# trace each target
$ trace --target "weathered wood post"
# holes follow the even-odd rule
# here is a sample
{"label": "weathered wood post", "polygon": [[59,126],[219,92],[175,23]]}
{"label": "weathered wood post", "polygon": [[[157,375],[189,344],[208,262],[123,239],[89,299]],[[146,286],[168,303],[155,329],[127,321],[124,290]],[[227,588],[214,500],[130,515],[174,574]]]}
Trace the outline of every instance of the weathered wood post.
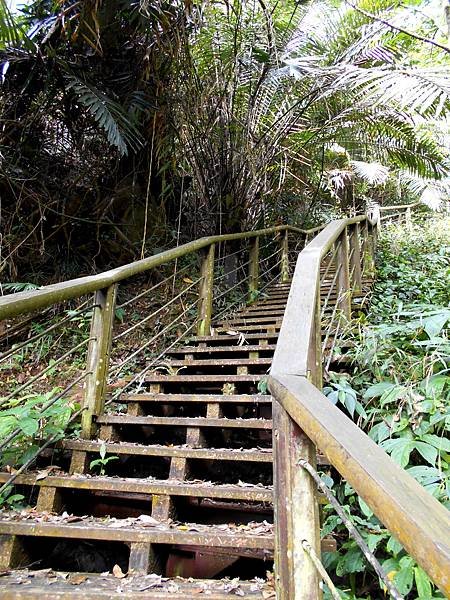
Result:
{"label": "weathered wood post", "polygon": [[[320,521],[316,487],[313,480],[304,469],[299,468],[298,462],[301,457],[316,466],[316,449],[311,441],[296,424],[279,402],[273,401],[274,496],[275,548],[275,563],[277,596],[278,600],[318,600],[322,597],[317,570],[302,547],[301,541],[306,540],[320,556]],[[317,276],[315,302],[312,313],[307,365],[307,377],[320,389],[322,384],[320,301],[320,282]],[[272,368],[274,377],[286,366],[282,363],[275,362]]]}
{"label": "weathered wood post", "polygon": [[84,407],[86,407],[82,415],[82,429],[81,436],[86,439],[90,439],[95,433],[94,429],[93,418],[102,414],[104,409],[111,345],[117,290],[117,284],[113,284],[107,288],[97,291],[94,296],[94,308],[91,322],[90,337],[87,356],[87,371],[84,394]]}
{"label": "weathered wood post", "polygon": [[289,281],[289,249],[288,234],[287,230],[283,232],[281,242],[281,283],[285,283]]}
{"label": "weathered wood post", "polygon": [[361,293],[362,287],[361,253],[360,232],[359,222],[349,225],[350,266],[350,272],[352,289],[353,293]]}
{"label": "weathered wood post", "polygon": [[206,251],[203,258],[201,268],[201,277],[199,290],[198,311],[197,335],[210,335],[211,329],[212,306],[213,296],[214,264],[215,244],[211,244]]}
{"label": "weathered wood post", "polygon": [[251,242],[249,254],[249,280],[248,285],[249,299],[249,303],[255,302],[259,286],[259,237],[255,237]]}
{"label": "weathered wood post", "polygon": [[336,292],[337,296],[336,301],[338,305],[338,308],[346,319],[350,319],[351,315],[351,302],[350,283],[349,260],[349,248],[347,232],[347,228],[345,228],[340,236],[338,240],[338,249],[336,255],[336,270],[339,270],[336,283]]}

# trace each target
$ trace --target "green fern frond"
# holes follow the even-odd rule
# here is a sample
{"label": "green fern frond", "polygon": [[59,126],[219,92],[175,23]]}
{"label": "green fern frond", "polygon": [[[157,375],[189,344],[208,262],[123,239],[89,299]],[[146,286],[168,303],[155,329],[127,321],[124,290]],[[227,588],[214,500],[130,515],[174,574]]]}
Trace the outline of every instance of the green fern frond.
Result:
{"label": "green fern frond", "polygon": [[125,110],[120,105],[94,86],[83,81],[74,76],[70,75],[67,79],[66,89],[74,92],[77,97],[80,104],[84,106],[93,117],[101,129],[103,129],[110,144],[116,147],[121,155],[127,155],[129,147],[135,151],[142,146],[142,139],[135,126],[129,118]]}

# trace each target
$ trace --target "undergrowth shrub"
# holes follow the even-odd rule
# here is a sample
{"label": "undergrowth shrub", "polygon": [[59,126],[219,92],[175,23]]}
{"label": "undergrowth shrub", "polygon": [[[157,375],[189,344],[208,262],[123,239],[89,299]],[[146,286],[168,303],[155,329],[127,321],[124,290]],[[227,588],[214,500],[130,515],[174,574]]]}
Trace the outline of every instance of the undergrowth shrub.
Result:
{"label": "undergrowth shrub", "polygon": [[[377,276],[369,312],[348,333],[347,340],[351,342],[352,367],[349,373],[332,373],[330,384],[324,391],[334,403],[338,403],[392,458],[444,505],[450,508],[450,405],[449,344],[450,304],[450,218],[436,217],[410,226],[389,226],[383,231],[378,245]],[[432,584],[425,572],[420,568],[350,487],[332,472],[323,476],[331,484],[337,497],[360,530],[370,549],[375,552],[389,578],[405,598],[425,600],[444,597]],[[382,598],[383,586],[330,506],[324,508],[325,519],[322,535],[333,533],[341,543],[336,552],[325,554],[326,568],[335,574],[343,599]]]}

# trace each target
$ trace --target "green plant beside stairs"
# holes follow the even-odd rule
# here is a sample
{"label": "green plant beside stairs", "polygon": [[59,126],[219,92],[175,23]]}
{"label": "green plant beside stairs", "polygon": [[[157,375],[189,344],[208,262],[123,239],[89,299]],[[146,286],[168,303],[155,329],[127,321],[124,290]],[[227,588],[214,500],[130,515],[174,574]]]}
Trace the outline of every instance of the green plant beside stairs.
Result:
{"label": "green plant beside stairs", "polygon": [[104,476],[106,473],[106,467],[110,462],[119,458],[118,456],[111,456],[107,457],[106,455],[107,453],[106,444],[102,443],[100,447],[99,452],[100,458],[92,460],[90,463],[90,469],[99,469],[99,475]]}

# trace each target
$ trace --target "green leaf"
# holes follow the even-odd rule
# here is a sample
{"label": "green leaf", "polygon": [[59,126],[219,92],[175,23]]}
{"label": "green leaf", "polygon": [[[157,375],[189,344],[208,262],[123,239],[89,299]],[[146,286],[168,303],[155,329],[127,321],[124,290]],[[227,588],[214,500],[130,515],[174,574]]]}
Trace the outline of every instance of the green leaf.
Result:
{"label": "green leaf", "polygon": [[38,431],[39,427],[39,421],[33,418],[27,417],[19,420],[18,425],[24,434],[31,437]]}
{"label": "green leaf", "polygon": [[369,518],[373,516],[374,513],[373,512],[363,499],[358,496],[358,502],[361,509],[364,515]]}
{"label": "green leaf", "polygon": [[345,393],[345,406],[348,411],[353,418],[355,410],[356,405],[356,401],[355,397],[351,394]]}
{"label": "green leaf", "polygon": [[390,552],[395,556],[397,556],[403,549],[403,547],[397,540],[394,536],[391,536],[388,542],[386,547],[388,552]]}
{"label": "green leaf", "polygon": [[419,441],[415,441],[414,445],[417,451],[420,453],[423,458],[433,466],[435,465],[437,459],[438,453],[437,449],[429,444]]}
{"label": "green leaf", "polygon": [[366,391],[363,396],[364,399],[370,399],[382,396],[385,392],[397,386],[397,384],[392,382],[387,381],[383,381],[375,384],[369,387]]}
{"label": "green leaf", "polygon": [[450,452],[450,439],[438,436],[434,434],[425,434],[420,438],[424,441],[438,449],[438,450],[446,452]]}
{"label": "green leaf", "polygon": [[385,538],[387,534],[378,534],[370,533],[367,537],[366,542],[368,547],[371,552],[374,552],[379,543]]}
{"label": "green leaf", "polygon": [[102,459],[104,459],[106,455],[107,450],[106,445],[103,441],[100,446],[99,453]]}
{"label": "green leaf", "polygon": [[442,330],[450,317],[450,312],[444,311],[443,313],[431,316],[423,319],[423,324],[424,328],[430,339],[435,337],[439,335]]}
{"label": "green leaf", "polygon": [[407,466],[409,462],[410,455],[414,447],[414,441],[405,437],[400,438],[392,439],[384,441],[381,445],[391,456],[393,460],[399,464],[403,468]]}
{"label": "green leaf", "polygon": [[412,567],[407,567],[401,569],[394,577],[394,583],[401,595],[405,596],[409,593],[412,587],[413,583],[414,575],[414,571]]}
{"label": "green leaf", "polygon": [[352,573],[364,571],[366,567],[364,557],[358,546],[355,545],[340,559],[336,568],[336,575],[341,576],[348,573]]}
{"label": "green leaf", "polygon": [[418,595],[421,600],[427,600],[432,597],[432,590],[430,581],[427,575],[424,571],[419,565],[414,568],[414,577]]}

